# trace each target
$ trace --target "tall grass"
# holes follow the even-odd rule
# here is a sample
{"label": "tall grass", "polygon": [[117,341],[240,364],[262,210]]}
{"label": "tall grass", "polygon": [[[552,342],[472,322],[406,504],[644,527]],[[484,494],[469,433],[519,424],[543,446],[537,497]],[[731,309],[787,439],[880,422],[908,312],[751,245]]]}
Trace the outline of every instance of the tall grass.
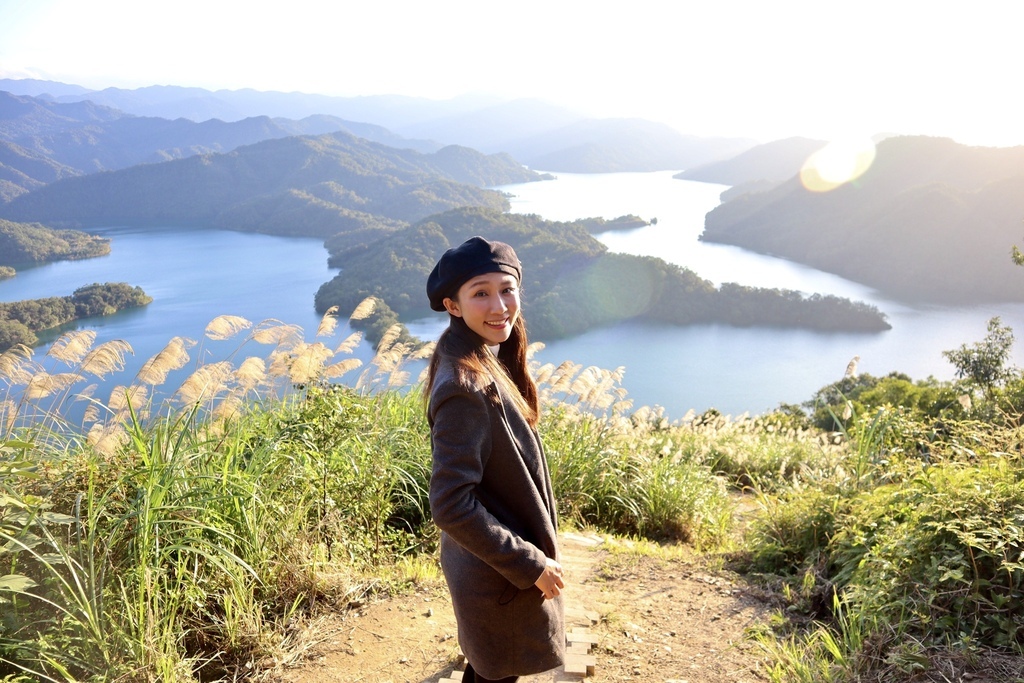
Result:
{"label": "tall grass", "polygon": [[[1022,585],[1024,554],[1019,532],[1024,526],[1024,470],[1020,430],[1012,425],[927,418],[900,406],[883,406],[850,422],[845,432],[834,436],[834,452],[798,472],[791,481],[759,490],[762,510],[748,534],[747,570],[781,581],[786,611],[777,633],[760,632],[756,637],[773,660],[772,680],[823,681],[885,681],[960,680],[973,672],[999,680],[1021,680],[1024,675],[1024,619]],[[789,589],[800,582],[805,590]]]}
{"label": "tall grass", "polygon": [[[0,677],[18,681],[207,681],[253,677],[289,657],[290,628],[319,611],[407,581],[436,577],[436,534],[427,504],[430,463],[428,431],[418,391],[409,390],[409,364],[430,352],[400,343],[397,329],[385,334],[372,361],[365,366],[350,355],[361,336],[336,339],[336,310],[327,313],[311,343],[293,325],[223,316],[211,321],[202,341],[236,342],[227,359],[203,365],[192,358],[205,356],[199,341],[176,337],[105,398],[97,395],[96,380],[117,377],[132,347],[121,341],[97,345],[91,332],[68,332],[39,357],[22,346],[0,356],[0,381],[6,385],[0,413]],[[725,536],[730,514],[723,477],[682,445],[673,426],[658,411],[632,409],[620,385],[621,373],[568,364],[534,367],[545,402],[543,430],[560,507],[567,519],[611,531],[712,545]],[[175,390],[166,391],[167,379],[192,364],[192,371]],[[367,302],[355,314],[364,316],[373,306]]]}

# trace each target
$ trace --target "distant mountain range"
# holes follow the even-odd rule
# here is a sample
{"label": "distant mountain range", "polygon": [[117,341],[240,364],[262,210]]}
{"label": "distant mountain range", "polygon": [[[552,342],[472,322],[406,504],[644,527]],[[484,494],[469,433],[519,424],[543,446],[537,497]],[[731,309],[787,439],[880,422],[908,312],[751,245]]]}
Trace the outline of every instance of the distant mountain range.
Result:
{"label": "distant mountain range", "polygon": [[[1024,241],[1024,147],[1002,148],[967,147],[945,138],[911,136],[887,138],[878,144],[876,160],[864,175],[829,192],[810,192],[794,176],[767,190],[734,195],[707,215],[702,240],[726,243],[804,263],[873,287],[890,296],[904,300],[950,304],[966,304],[990,301],[1024,301],[1024,270],[1011,263],[1011,247]],[[742,164],[739,158],[714,170],[720,178],[745,183],[763,177],[763,166],[752,149]],[[711,177],[709,172],[695,171],[692,176]]]}
{"label": "distant mountain range", "polygon": [[58,179],[100,171],[116,170],[144,163],[152,163],[212,152],[228,152],[240,146],[270,139],[342,131],[374,142],[426,152],[436,151],[441,146],[429,141],[404,139],[379,126],[349,121],[330,116],[316,115],[297,120],[259,116],[228,123],[214,119],[199,123],[183,118],[172,120],[131,115],[116,109],[90,102],[61,103],[0,91],[0,199],[9,199]]}
{"label": "distant mountain range", "polygon": [[[252,90],[218,91],[172,86],[154,86],[130,90],[111,88],[95,91],[48,81],[0,79],[0,90],[59,104],[90,102],[136,116],[172,119],[185,118],[197,123],[217,119],[229,123],[259,116],[300,121],[312,116],[337,118],[346,122],[343,130],[395,146],[412,146],[422,152],[432,139],[435,149],[452,143],[489,153],[506,152],[529,167],[548,171],[587,172],[678,170],[725,159],[757,144],[753,140],[733,138],[701,138],[685,135],[665,125],[638,119],[592,119],[573,111],[533,99],[503,101],[470,95],[443,101],[399,96],[335,97],[297,93],[261,92]],[[389,130],[396,139],[390,142],[352,129],[352,121],[364,121]],[[399,143],[398,135],[417,144]],[[228,151],[226,146],[206,151]]]}
{"label": "distant mountain range", "polygon": [[688,169],[676,174],[674,178],[736,186],[754,182],[780,183],[795,176],[810,156],[826,145],[825,141],[797,137],[793,137],[767,143],[748,149],[728,159],[705,164]]}
{"label": "distant mountain range", "polygon": [[393,148],[339,131],[330,134],[267,140],[223,154],[204,154],[161,163],[137,165],[121,170],[62,179],[18,197],[0,207],[1,215],[14,221],[35,221],[65,226],[189,224],[293,235],[326,237],[370,225],[394,227],[459,206],[508,207],[505,196],[483,187],[541,179],[506,155],[484,155],[471,149],[449,146],[431,154]]}

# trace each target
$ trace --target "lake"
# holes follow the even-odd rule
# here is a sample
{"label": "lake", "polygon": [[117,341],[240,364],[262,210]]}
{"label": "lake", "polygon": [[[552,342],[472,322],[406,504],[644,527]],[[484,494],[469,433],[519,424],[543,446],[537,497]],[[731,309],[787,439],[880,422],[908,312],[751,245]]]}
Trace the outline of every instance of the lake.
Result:
{"label": "lake", "polygon": [[[836,334],[767,328],[736,328],[719,325],[680,327],[632,322],[592,331],[575,338],[553,342],[538,355],[541,363],[568,360],[607,368],[626,367],[624,385],[636,405],[661,405],[672,418],[714,407],[727,414],[760,413],[785,403],[801,403],[823,386],[840,378],[852,356],[860,355],[860,371],[880,375],[897,370],[918,378],[952,379],[953,371],[940,352],[984,338],[988,319],[997,315],[1017,330],[1023,329],[1024,305],[1012,304],[968,308],[914,308],[885,300],[866,287],[800,265],[731,247],[698,242],[705,214],[716,205],[723,186],[675,180],[667,173],[557,174],[557,180],[501,187],[513,195],[512,210],[558,220],[595,216],[610,218],[629,213],[659,220],[655,226],[598,236],[612,251],[656,255],[689,268],[708,280],[842,295],[874,303],[888,315],[894,329],[880,334]],[[317,288],[336,273],[326,265],[327,255],[320,240],[194,229],[145,229],[114,227],[93,232],[112,238],[112,254],[102,258],[50,264],[20,271],[15,279],[0,283],[0,301],[65,295],[91,282],[121,281],[140,286],[155,299],[148,307],[77,323],[77,327],[96,329],[99,341],[126,339],[136,354],[117,382],[124,383],[175,335],[202,341],[192,350],[193,360],[219,360],[233,351],[239,342],[202,340],[206,323],[221,314],[240,315],[254,322],[272,318],[304,328],[311,342],[320,318],[312,308]],[[409,323],[414,334],[431,339],[444,326],[443,316]],[[373,354],[365,342],[354,354],[365,360]],[[267,348],[254,345],[242,355],[266,355]],[[1024,366],[1024,354],[1018,344],[1013,362]],[[336,339],[348,332],[343,324]]]}
{"label": "lake", "polygon": [[[841,378],[852,356],[860,355],[859,371],[879,375],[899,370],[915,378],[954,379],[954,370],[941,353],[984,338],[988,320],[995,315],[1020,333],[1024,328],[1024,304],[998,304],[970,308],[912,307],[885,299],[868,287],[798,264],[730,246],[699,242],[705,215],[718,204],[725,186],[672,179],[673,172],[651,173],[574,174],[558,173],[555,181],[501,187],[512,195],[513,212],[535,213],[553,221],[596,216],[610,219],[629,213],[658,223],[631,231],[605,233],[597,237],[613,251],[656,256],[688,268],[714,283],[735,282],[745,285],[834,294],[872,303],[887,314],[893,329],[879,334],[849,334],[707,325],[680,328],[664,325],[626,323],[550,344],[539,357],[544,363],[568,358],[587,365],[626,368],[624,384],[637,405],[661,405],[675,418],[692,408],[698,412],[713,407],[730,414],[765,412],[783,403],[799,403],[809,399],[817,389]],[[1024,351],[1019,343],[1014,349],[1014,364],[1024,365]]]}

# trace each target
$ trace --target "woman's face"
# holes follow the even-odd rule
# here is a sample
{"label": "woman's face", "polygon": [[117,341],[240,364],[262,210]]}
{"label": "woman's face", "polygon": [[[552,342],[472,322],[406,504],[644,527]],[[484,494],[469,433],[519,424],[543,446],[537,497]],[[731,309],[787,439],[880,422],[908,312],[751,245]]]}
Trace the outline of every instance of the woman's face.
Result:
{"label": "woman's face", "polygon": [[470,329],[482,337],[488,345],[500,344],[508,339],[519,314],[520,303],[518,282],[514,276],[499,272],[492,272],[473,277],[459,288],[455,299],[446,298],[443,303],[450,314],[462,318]]}

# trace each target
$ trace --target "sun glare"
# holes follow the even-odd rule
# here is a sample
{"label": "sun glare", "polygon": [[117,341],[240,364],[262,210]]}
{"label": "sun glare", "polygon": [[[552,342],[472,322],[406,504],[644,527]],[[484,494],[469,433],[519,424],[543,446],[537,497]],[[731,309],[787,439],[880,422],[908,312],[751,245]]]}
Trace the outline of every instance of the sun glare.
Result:
{"label": "sun glare", "polygon": [[827,192],[859,177],[871,167],[876,155],[875,143],[868,139],[834,140],[810,156],[804,164],[800,172],[801,181],[805,188],[814,192]]}

